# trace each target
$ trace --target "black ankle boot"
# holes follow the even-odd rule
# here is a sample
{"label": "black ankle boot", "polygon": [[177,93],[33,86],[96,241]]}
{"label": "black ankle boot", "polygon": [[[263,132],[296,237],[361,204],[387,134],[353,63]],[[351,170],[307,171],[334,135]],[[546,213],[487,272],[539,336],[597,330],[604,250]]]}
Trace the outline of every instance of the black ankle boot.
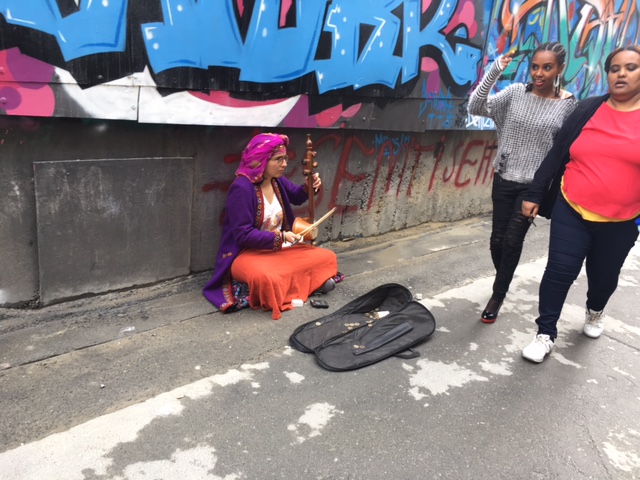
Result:
{"label": "black ankle boot", "polygon": [[328,278],[330,279],[326,280],[322,287],[313,292],[313,295],[318,295],[325,294],[334,289],[336,284],[333,278]]}
{"label": "black ankle boot", "polygon": [[481,321],[484,323],[494,323],[496,320],[504,299],[499,301],[496,308],[491,305],[495,305],[496,302],[492,297],[489,301],[485,309],[481,315]]}

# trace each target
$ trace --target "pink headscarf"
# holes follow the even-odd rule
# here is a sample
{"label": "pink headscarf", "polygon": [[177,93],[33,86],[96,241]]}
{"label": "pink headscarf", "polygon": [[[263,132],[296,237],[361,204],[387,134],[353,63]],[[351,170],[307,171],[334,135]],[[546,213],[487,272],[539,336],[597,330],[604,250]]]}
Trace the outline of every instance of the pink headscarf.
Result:
{"label": "pink headscarf", "polygon": [[286,154],[286,148],[289,144],[288,136],[284,135],[269,133],[265,133],[254,136],[250,141],[242,153],[240,165],[236,172],[236,176],[241,175],[246,177],[254,184],[262,181],[264,171],[269,160],[277,151],[281,151]]}

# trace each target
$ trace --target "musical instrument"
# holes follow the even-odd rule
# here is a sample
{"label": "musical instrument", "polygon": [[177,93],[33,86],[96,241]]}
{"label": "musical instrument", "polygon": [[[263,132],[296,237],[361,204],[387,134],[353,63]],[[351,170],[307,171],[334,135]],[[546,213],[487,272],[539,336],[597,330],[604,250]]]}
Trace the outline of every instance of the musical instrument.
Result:
{"label": "musical instrument", "polygon": [[318,164],[315,160],[317,153],[313,149],[313,144],[311,140],[311,135],[307,133],[306,149],[306,153],[302,161],[303,167],[303,173],[306,178],[307,187],[309,199],[309,216],[304,218],[299,217],[295,219],[291,230],[296,234],[301,235],[305,241],[313,243],[317,237],[318,233],[317,226],[329,217],[337,209],[334,208],[319,220],[315,222],[315,207],[313,181],[314,183],[314,168],[317,168]]}
{"label": "musical instrument", "polygon": [[[293,230],[295,234],[301,235],[305,239],[306,239],[305,235],[312,235],[314,241],[317,236],[317,226],[319,225],[328,218],[334,213],[337,207],[335,207],[327,213],[317,221],[298,232],[295,231],[296,225],[295,220]],[[308,223],[299,218],[300,222],[297,226],[301,228]],[[292,245],[298,244],[299,240],[296,240]]]}

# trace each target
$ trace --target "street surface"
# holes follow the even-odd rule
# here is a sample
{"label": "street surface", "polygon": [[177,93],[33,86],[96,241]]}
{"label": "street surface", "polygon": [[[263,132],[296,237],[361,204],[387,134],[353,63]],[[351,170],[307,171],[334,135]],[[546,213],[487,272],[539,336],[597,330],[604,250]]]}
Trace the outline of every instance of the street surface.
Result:
{"label": "street surface", "polygon": [[[606,311],[605,332],[597,341],[582,335],[586,281],[582,274],[570,292],[559,326],[560,334],[554,352],[540,365],[523,360],[520,350],[534,338],[538,286],[545,266],[549,223],[541,218],[530,231],[520,266],[496,324],[481,324],[479,316],[490,295],[493,269],[488,250],[490,218],[482,217],[444,225],[427,225],[375,238],[325,244],[339,254],[339,268],[347,278],[325,297],[330,310],[316,310],[305,304],[273,322],[268,312],[244,311],[223,316],[206,302],[199,291],[211,274],[199,274],[149,287],[63,303],[35,311],[0,309],[0,480],[313,479],[320,480],[525,479],[640,479],[640,296],[640,241],[625,264],[619,287]],[[296,326],[331,312],[376,286],[393,281],[407,286],[436,317],[437,329],[428,341],[416,348],[422,356],[408,360],[393,357],[360,370],[338,373],[320,369],[312,356],[289,348],[288,339]]]}

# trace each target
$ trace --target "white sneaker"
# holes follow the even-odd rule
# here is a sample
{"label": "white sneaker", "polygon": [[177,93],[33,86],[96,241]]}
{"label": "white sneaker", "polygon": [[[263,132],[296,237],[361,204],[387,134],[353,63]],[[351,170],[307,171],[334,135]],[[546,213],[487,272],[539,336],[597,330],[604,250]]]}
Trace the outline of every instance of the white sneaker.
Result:
{"label": "white sneaker", "polygon": [[554,346],[554,342],[549,335],[543,334],[538,334],[530,344],[523,349],[522,353],[523,357],[533,362],[540,363],[544,360],[545,356],[550,353]]}
{"label": "white sneaker", "polygon": [[603,332],[603,311],[592,311],[587,308],[585,315],[585,323],[583,327],[583,333],[587,336],[591,338],[598,338]]}

